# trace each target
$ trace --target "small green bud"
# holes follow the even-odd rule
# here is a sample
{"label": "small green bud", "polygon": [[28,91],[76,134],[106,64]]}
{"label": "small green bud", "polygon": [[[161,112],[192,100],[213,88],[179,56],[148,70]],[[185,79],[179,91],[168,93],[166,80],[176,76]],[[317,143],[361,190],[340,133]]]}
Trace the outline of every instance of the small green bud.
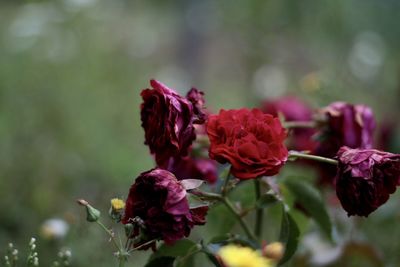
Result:
{"label": "small green bud", "polygon": [[91,222],[95,222],[99,219],[101,214],[100,211],[91,206],[86,200],[80,199],[77,201],[79,205],[85,206],[86,208],[87,221]]}
{"label": "small green bud", "polygon": [[100,211],[94,208],[90,205],[88,205],[86,206],[87,216],[87,221],[91,222],[95,222],[99,219],[101,214]]}

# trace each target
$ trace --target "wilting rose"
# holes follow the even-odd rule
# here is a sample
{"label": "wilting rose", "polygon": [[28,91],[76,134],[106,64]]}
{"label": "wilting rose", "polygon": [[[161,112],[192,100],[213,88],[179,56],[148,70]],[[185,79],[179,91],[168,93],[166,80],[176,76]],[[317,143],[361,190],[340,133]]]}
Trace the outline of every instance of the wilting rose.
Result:
{"label": "wilting rose", "polygon": [[187,93],[186,97],[193,105],[193,109],[194,113],[197,117],[195,121],[195,123],[197,123],[201,124],[205,122],[207,116],[207,112],[204,106],[205,105],[204,94],[203,92],[195,88],[191,88],[191,90]]}
{"label": "wilting rose", "polygon": [[[319,134],[318,133],[320,141],[313,153],[314,154],[326,157],[334,157],[341,146],[346,146],[353,148],[368,149],[373,147],[373,136],[375,128],[375,120],[372,110],[368,106],[362,105],[354,105],[343,102],[335,102],[320,110],[319,114],[326,122],[325,126],[321,130]],[[319,173],[319,181],[323,184],[332,184],[336,173],[336,167],[324,164],[316,163]]]}
{"label": "wilting rose", "polygon": [[330,157],[333,157],[337,152],[341,146],[347,146],[351,148],[355,148],[368,149],[373,147],[373,136],[376,124],[372,110],[368,106],[362,105],[354,105],[343,102],[335,102],[320,110],[320,114],[326,117],[327,123],[326,127],[323,130],[320,135],[321,142],[317,150],[317,154]]}
{"label": "wilting rose", "polygon": [[279,120],[271,115],[265,114],[259,109],[240,109],[236,110],[221,110],[218,115],[210,115],[207,124],[207,131],[210,141],[209,157],[221,163],[229,162],[231,165],[231,173],[236,177],[242,179],[250,179],[265,175],[271,176],[277,174],[287,159],[288,153],[286,148],[283,143],[286,137],[286,133]]}
{"label": "wilting rose", "polygon": [[346,147],[341,147],[337,155],[339,161],[336,179],[336,193],[343,207],[347,212],[349,216],[354,215],[367,216],[388,200],[390,194],[394,193],[400,180],[400,155],[372,149],[353,149]]}
{"label": "wilting rose", "polygon": [[[291,96],[287,96],[274,100],[267,100],[262,103],[262,109],[264,113],[270,114],[274,116],[283,115],[286,121],[300,121],[305,122],[312,121],[312,111],[310,107],[306,104],[300,100],[295,97]],[[290,135],[288,147],[289,149],[298,150],[314,150],[316,143],[311,137],[315,134],[315,130],[310,128],[297,128],[291,130]]]}
{"label": "wilting rose", "polygon": [[153,89],[146,89],[142,91],[141,95],[143,99],[141,106],[141,114],[142,126],[145,131],[145,142],[150,148],[151,153],[155,154],[156,161],[159,166],[165,165],[169,158],[175,156],[186,156],[189,148],[195,138],[193,122],[195,120],[192,103],[186,99],[156,80],[151,80],[150,83]]}
{"label": "wilting rose", "polygon": [[[204,206],[192,209],[190,207],[186,195],[186,191],[173,174],[167,170],[159,169],[154,169],[143,173],[136,179],[130,190],[126,203],[125,213],[122,222],[125,224],[132,222],[137,218],[140,218],[144,225],[147,238],[149,240],[160,238],[164,240],[168,245],[190,234],[191,228],[195,225],[204,224],[206,215],[208,208]],[[136,230],[133,234],[139,234]]]}

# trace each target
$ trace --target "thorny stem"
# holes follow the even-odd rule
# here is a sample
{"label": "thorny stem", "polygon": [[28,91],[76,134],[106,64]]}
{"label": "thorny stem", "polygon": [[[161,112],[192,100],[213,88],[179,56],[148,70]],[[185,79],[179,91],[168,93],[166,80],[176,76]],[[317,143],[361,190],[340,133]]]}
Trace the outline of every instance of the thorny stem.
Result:
{"label": "thorny stem", "polygon": [[256,241],[257,239],[254,235],[250,230],[248,226],[243,219],[240,214],[235,208],[228,198],[224,197],[223,199],[222,197],[222,201],[229,210],[234,214],[236,218],[239,222],[249,239]]}
{"label": "thorny stem", "polygon": [[237,210],[232,203],[228,198],[223,196],[220,194],[198,191],[193,190],[192,193],[200,197],[201,198],[209,200],[215,200],[223,203],[230,211],[236,218],[239,223],[248,237],[248,238],[252,240],[257,241],[257,239],[254,235],[250,230],[250,229],[246,223],[243,219],[242,216]]}
{"label": "thorny stem", "polygon": [[295,151],[289,151],[289,155],[288,159],[290,160],[291,159],[307,159],[322,162],[334,165],[338,165],[338,161],[334,159],[324,157],[313,155],[303,153]]}
{"label": "thorny stem", "polygon": [[123,267],[126,260],[125,255],[126,257],[126,255],[125,251],[121,248],[120,247],[117,242],[114,235],[111,230],[108,229],[103,223],[98,220],[96,222],[110,237],[114,245],[118,251],[118,255],[119,267]]}
{"label": "thorny stem", "polygon": [[149,241],[138,246],[134,248],[129,251],[130,252],[141,249],[142,248],[153,243],[157,241],[157,239],[153,239]]}
{"label": "thorny stem", "polygon": [[[256,218],[254,231],[255,235],[256,236],[260,239],[262,234],[263,216],[263,208],[259,207],[256,210]],[[260,199],[261,195],[261,183],[260,178],[258,178],[254,180],[255,189],[256,201],[257,201]]]}

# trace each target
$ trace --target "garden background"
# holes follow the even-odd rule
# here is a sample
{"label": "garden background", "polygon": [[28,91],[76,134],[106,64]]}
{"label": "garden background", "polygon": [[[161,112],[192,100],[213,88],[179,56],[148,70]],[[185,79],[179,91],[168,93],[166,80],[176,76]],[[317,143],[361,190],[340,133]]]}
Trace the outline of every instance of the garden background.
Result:
{"label": "garden background", "polygon": [[[111,247],[102,231],[86,222],[82,211],[74,201],[83,196],[106,214],[109,207],[109,200],[114,197],[126,198],[131,181],[140,173],[153,167],[154,163],[144,142],[144,133],[140,125],[140,91],[149,86],[149,79],[156,78],[184,95],[192,86],[204,91],[207,107],[215,113],[221,108],[257,107],[263,99],[272,99],[289,94],[297,96],[316,109],[337,100],[370,105],[376,113],[377,121],[392,129],[393,134],[386,137],[387,151],[400,153],[399,121],[400,103],[400,2],[393,0],[347,0],[327,1],[257,0],[234,2],[226,0],[151,1],[95,0],[2,1],[0,7],[0,254],[4,252],[8,242],[13,241],[23,253],[32,235],[36,237],[43,266],[48,266],[60,248],[67,246],[73,253],[72,266],[115,266]],[[351,237],[372,247],[387,266],[400,266],[400,222],[399,195],[398,191],[386,204],[366,219],[356,219],[357,233]],[[52,240],[42,234],[41,226],[49,218],[61,218],[69,224],[69,231],[63,238]],[[218,218],[215,222],[195,229],[191,237],[210,236],[230,222],[228,213],[214,212],[209,215]],[[143,266],[149,253],[135,253],[128,266]],[[279,220],[272,220],[265,236],[275,238],[279,231]],[[300,246],[299,255],[309,248],[304,239]],[[241,197],[252,199],[245,187]],[[302,170],[303,175],[314,176],[313,172]],[[285,171],[296,173],[300,169],[296,167]],[[305,236],[312,234],[303,226]],[[324,250],[325,242],[315,248]],[[198,266],[204,266],[199,256]],[[340,211],[343,218],[347,218],[344,211]]]}

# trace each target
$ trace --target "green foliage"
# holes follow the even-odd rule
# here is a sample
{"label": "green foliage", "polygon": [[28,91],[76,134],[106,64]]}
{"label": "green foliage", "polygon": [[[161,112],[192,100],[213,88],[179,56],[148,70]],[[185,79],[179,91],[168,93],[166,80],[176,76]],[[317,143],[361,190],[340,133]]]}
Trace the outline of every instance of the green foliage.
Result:
{"label": "green foliage", "polygon": [[285,251],[283,256],[279,263],[279,265],[283,265],[285,263],[293,256],[297,249],[299,241],[300,232],[296,223],[290,214],[290,213],[285,210],[284,206],[282,206],[283,211],[282,214],[281,228],[280,237],[280,241],[285,244]]}
{"label": "green foliage", "polygon": [[191,259],[191,255],[199,251],[200,249],[198,244],[188,239],[182,239],[171,245],[164,244],[160,246],[154,254],[150,258],[145,267],[156,267],[173,266],[175,261],[178,264],[176,265],[184,267]]}
{"label": "green foliage", "polygon": [[326,208],[323,200],[321,196],[317,190],[309,183],[305,181],[300,177],[289,177],[291,178],[285,179],[284,183],[296,200],[306,211],[317,223],[321,228],[329,239],[332,239],[332,225]]}
{"label": "green foliage", "polygon": [[275,195],[267,193],[267,194],[262,195],[258,201],[257,199],[256,206],[261,208],[265,208],[269,206],[278,202],[278,200]]}
{"label": "green foliage", "polygon": [[179,240],[172,245],[163,244],[163,245],[159,247],[157,251],[153,256],[154,258],[159,257],[167,257],[165,256],[172,257],[186,256],[187,254],[197,247],[196,243],[188,239],[181,239],[183,240]]}

